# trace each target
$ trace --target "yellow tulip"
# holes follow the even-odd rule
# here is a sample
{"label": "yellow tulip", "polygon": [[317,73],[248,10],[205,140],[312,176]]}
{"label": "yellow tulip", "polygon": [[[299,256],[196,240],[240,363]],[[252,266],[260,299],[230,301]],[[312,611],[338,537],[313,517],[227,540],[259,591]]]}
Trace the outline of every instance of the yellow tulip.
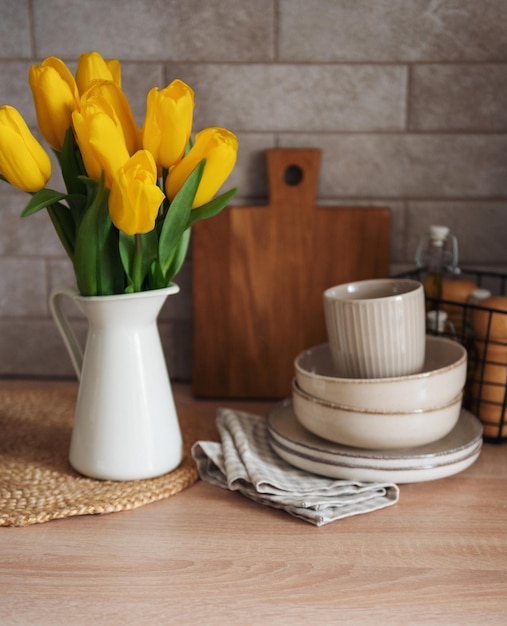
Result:
{"label": "yellow tulip", "polygon": [[236,136],[228,130],[220,128],[208,128],[201,131],[196,135],[194,145],[188,153],[170,172],[166,181],[166,192],[171,201],[182,186],[189,175],[202,159],[206,159],[206,163],[201,181],[196,194],[192,208],[196,208],[211,200],[230,174],[235,164],[238,150],[238,141]]}
{"label": "yellow tulip", "polygon": [[105,59],[106,66],[110,73],[113,81],[120,89],[122,85],[121,80],[121,65],[119,59]]}
{"label": "yellow tulip", "polygon": [[32,65],[29,72],[29,83],[32,93],[39,127],[43,136],[49,144],[59,152],[62,148],[66,131],[71,125],[71,118],[72,112],[79,107],[79,96],[77,86],[72,74],[66,65],[59,59],[55,57],[48,57],[39,65]]}
{"label": "yellow tulip", "polygon": [[190,87],[180,80],[175,80],[162,90],[155,87],[150,90],[147,96],[146,109],[146,115],[142,130],[142,143],[144,148],[150,150],[154,157],[159,169],[164,168],[169,169],[182,158],[191,134],[194,104],[194,92]]}
{"label": "yellow tulip", "polygon": [[32,134],[20,113],[13,107],[6,105],[0,107],[0,173],[13,185],[27,192],[35,192],[45,187],[51,176],[51,162],[49,156]]}
{"label": "yellow tulip", "polygon": [[94,98],[102,98],[108,102],[114,110],[122,127],[128,152],[132,155],[140,148],[140,132],[133,115],[128,99],[122,90],[112,81],[99,80],[94,82],[84,95],[87,100]]}
{"label": "yellow tulip", "polygon": [[140,234],[150,232],[154,227],[159,208],[165,196],[160,187],[156,185],[157,177],[157,167],[153,157],[148,150],[140,150],[129,159],[119,170],[114,178],[109,197],[109,211],[112,222],[120,230],[129,235]]}
{"label": "yellow tulip", "polygon": [[117,59],[106,60],[96,51],[82,54],[79,58],[76,73],[76,80],[80,95],[84,94],[87,89],[91,86],[94,81],[99,80],[105,80],[114,82],[117,86],[121,88],[121,66]]}
{"label": "yellow tulip", "polygon": [[104,171],[106,185],[110,188],[114,176],[121,166],[125,164],[130,155],[127,148],[121,123],[115,111],[109,102],[102,96],[82,97],[80,110],[72,112],[72,120],[77,142],[80,149],[84,164],[89,177],[98,181]]}

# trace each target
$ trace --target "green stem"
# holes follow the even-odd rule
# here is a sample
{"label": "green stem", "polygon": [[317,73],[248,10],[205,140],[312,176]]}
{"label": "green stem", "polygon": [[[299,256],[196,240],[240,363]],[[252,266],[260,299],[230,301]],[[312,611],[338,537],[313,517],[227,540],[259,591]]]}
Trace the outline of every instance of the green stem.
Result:
{"label": "green stem", "polygon": [[46,207],[51,220],[59,238],[66,252],[71,260],[73,261],[74,255],[74,247],[58,218],[55,208],[51,205]]}
{"label": "green stem", "polygon": [[162,191],[164,192],[164,198],[160,206],[159,211],[159,218],[165,219],[165,215],[166,215],[169,208],[170,203],[168,198],[166,195],[165,190],[166,182],[169,171],[167,168],[163,168],[162,173],[162,177],[160,186]]}
{"label": "green stem", "polygon": [[143,252],[142,239],[141,235],[137,234],[135,236],[135,249],[133,263],[132,273],[132,277],[134,292],[138,292],[141,291],[142,284],[142,260]]}

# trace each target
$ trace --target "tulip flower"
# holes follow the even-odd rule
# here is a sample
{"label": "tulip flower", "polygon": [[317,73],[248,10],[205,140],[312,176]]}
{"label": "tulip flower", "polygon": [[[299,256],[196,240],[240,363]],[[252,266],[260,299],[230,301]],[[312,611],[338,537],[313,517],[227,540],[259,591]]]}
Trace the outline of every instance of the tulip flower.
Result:
{"label": "tulip flower", "polygon": [[207,128],[196,134],[194,145],[188,153],[169,173],[166,180],[166,192],[171,201],[184,183],[188,176],[202,159],[206,159],[206,163],[201,181],[197,190],[192,207],[197,208],[208,202],[216,193],[230,174],[236,161],[238,146],[238,141],[236,136],[228,130],[221,128]]}
{"label": "tulip flower", "polygon": [[109,197],[109,211],[112,222],[120,230],[129,235],[142,234],[152,231],[154,227],[159,208],[165,196],[160,187],[156,184],[157,178],[157,168],[154,158],[148,150],[140,150],[129,159],[119,170],[114,178]]}
{"label": "tulip flower", "polygon": [[146,115],[142,130],[142,143],[144,148],[150,150],[154,157],[159,169],[163,168],[168,169],[181,160],[188,144],[191,132],[194,106],[194,92],[190,87],[180,80],[175,80],[162,90],[155,87],[150,90],[147,96],[146,106]]}
{"label": "tulip flower", "polygon": [[47,153],[33,135],[19,112],[11,106],[5,105],[0,108],[0,172],[5,179],[14,186],[26,192],[35,192],[44,188],[51,176],[51,162]]}
{"label": "tulip flower", "polygon": [[91,86],[85,93],[84,97],[88,100],[94,98],[102,98],[109,103],[114,110],[123,130],[125,141],[129,154],[133,154],[140,148],[140,132],[132,112],[128,99],[122,90],[113,81],[97,80]]}
{"label": "tulip flower", "polygon": [[105,80],[114,82],[121,89],[121,66],[117,59],[106,60],[97,52],[89,52],[81,55],[78,60],[78,64],[76,72],[76,78],[77,86],[81,95],[91,86],[94,81],[99,80]]}
{"label": "tulip flower", "polygon": [[80,149],[84,164],[89,177],[99,181],[104,171],[106,186],[110,188],[114,177],[119,168],[126,163],[130,156],[127,147],[121,122],[112,106],[103,96],[90,94],[90,97],[83,96],[80,110],[72,112],[72,120],[77,142]]}
{"label": "tulip flower", "polygon": [[72,74],[66,65],[59,59],[55,57],[48,57],[39,65],[32,65],[29,72],[29,84],[32,92],[39,128],[46,141],[56,150],[61,151],[66,132],[72,123],[71,116],[73,111],[79,107],[79,95],[76,83]]}
{"label": "tulip flower", "polygon": [[18,111],[11,106],[0,106],[0,179],[29,193],[30,197],[22,213],[24,218],[46,208],[63,246],[73,263],[77,283],[82,295],[105,295],[166,288],[180,270],[188,248],[191,228],[197,221],[211,218],[223,210],[237,191],[232,189],[218,196],[218,191],[232,170],[237,158],[238,138],[224,128],[207,128],[198,133],[192,146],[191,139],[194,108],[194,91],[181,80],[174,80],[162,89],[154,86],[146,95],[146,114],[141,129],[137,124],[128,100],[121,87],[121,66],[117,59],[106,60],[96,51],[79,56],[75,77],[61,59],[51,56],[30,68],[28,76],[40,133],[55,152],[66,192],[55,191],[46,186],[51,176],[51,160]]}

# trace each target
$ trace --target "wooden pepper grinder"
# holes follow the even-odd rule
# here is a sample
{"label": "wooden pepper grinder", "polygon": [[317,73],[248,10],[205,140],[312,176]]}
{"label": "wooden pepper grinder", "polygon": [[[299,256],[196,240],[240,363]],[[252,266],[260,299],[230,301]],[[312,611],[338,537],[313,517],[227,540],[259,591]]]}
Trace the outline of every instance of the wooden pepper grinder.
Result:
{"label": "wooden pepper grinder", "polygon": [[[504,403],[507,389],[507,296],[494,296],[481,301],[481,308],[473,310],[472,321],[475,334],[478,358],[473,385],[473,394],[477,415],[483,424],[485,437],[502,438],[507,437],[507,410]],[[491,311],[485,309],[495,309]]]}

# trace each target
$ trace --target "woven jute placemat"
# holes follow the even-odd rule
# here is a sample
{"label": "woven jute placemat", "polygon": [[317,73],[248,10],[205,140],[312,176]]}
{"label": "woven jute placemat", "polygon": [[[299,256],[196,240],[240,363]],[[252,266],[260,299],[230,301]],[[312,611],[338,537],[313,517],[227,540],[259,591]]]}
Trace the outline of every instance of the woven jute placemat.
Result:
{"label": "woven jute placemat", "polygon": [[184,459],[177,469],[163,476],[152,479],[118,482],[89,479],[75,472],[69,464],[68,456],[76,395],[73,391],[56,391],[39,389],[31,391],[15,390],[0,390],[0,526],[24,526],[79,515],[108,513],[129,510],[177,494],[197,481],[198,473],[190,454],[192,435],[182,428],[185,450]]}

